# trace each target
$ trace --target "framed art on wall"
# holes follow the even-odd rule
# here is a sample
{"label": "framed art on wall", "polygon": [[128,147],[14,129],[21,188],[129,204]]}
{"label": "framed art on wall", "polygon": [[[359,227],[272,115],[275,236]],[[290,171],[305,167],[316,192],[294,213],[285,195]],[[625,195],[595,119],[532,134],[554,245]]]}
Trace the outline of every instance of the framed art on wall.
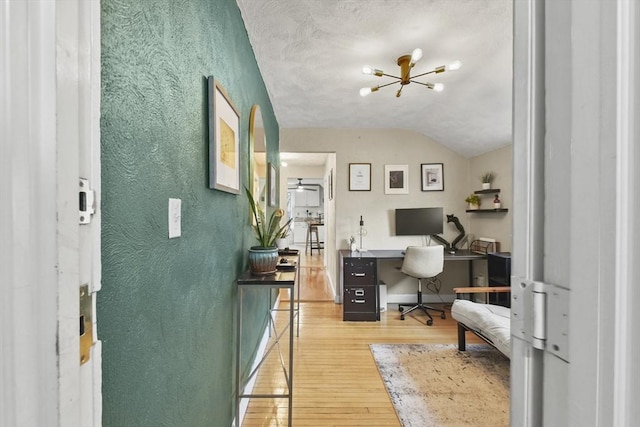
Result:
{"label": "framed art on wall", "polygon": [[349,163],[349,191],[371,191],[371,163]]}
{"label": "framed art on wall", "polygon": [[443,163],[429,163],[427,164],[421,164],[421,185],[422,191],[444,191],[444,184]]}
{"label": "framed art on wall", "polygon": [[269,162],[268,177],[268,187],[269,191],[268,204],[272,207],[277,205],[277,171],[275,165]]}
{"label": "framed art on wall", "polygon": [[228,95],[223,88],[213,77],[208,76],[208,110],[209,132],[209,188],[215,189],[239,195],[240,189],[240,167],[239,144],[239,114]]}
{"label": "framed art on wall", "polygon": [[385,194],[408,194],[408,165],[385,165]]}

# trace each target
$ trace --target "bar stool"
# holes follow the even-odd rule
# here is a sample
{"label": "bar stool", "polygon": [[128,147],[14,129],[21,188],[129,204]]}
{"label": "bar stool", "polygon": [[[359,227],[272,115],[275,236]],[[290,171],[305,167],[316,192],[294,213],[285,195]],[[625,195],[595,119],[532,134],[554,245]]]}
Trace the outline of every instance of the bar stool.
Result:
{"label": "bar stool", "polygon": [[321,247],[319,239],[318,226],[310,224],[309,223],[307,231],[305,246],[305,255],[307,252],[307,248],[310,248],[311,255],[313,255],[314,244],[313,239],[313,234],[315,233],[316,246],[314,247],[320,251]]}

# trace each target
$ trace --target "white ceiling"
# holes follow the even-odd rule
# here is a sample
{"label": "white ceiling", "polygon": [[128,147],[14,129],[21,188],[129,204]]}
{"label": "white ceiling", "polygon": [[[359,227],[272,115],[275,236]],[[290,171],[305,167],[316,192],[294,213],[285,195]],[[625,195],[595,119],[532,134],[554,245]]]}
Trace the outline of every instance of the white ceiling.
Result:
{"label": "white ceiling", "polygon": [[[260,69],[281,129],[294,128],[402,128],[416,131],[464,156],[471,157],[491,151],[511,143],[512,21],[511,0],[237,0]],[[359,94],[359,88],[392,82],[391,78],[362,75],[361,70],[365,64],[398,76],[397,57],[411,52],[417,46],[423,50],[423,57],[411,72],[416,75],[457,60],[462,62],[461,70],[428,76],[427,82],[446,84],[444,92],[435,92],[415,83],[405,87],[400,98],[394,97],[399,85],[384,88],[363,98]]]}

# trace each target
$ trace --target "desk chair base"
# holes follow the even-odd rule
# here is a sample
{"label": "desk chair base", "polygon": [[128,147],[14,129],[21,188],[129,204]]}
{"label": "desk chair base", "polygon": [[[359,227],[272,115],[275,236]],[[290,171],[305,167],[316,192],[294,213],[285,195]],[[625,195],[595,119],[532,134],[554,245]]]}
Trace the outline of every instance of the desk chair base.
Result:
{"label": "desk chair base", "polygon": [[[427,315],[428,319],[426,322],[427,326],[433,326],[433,319],[431,315],[427,310],[435,311],[441,313],[441,319],[446,319],[446,316],[444,310],[439,309],[426,305],[422,303],[422,293],[420,288],[417,293],[418,299],[418,304],[399,304],[398,306],[401,313],[400,320],[405,320],[405,315],[417,309],[419,309]],[[409,306],[412,307],[405,311],[403,306]]]}

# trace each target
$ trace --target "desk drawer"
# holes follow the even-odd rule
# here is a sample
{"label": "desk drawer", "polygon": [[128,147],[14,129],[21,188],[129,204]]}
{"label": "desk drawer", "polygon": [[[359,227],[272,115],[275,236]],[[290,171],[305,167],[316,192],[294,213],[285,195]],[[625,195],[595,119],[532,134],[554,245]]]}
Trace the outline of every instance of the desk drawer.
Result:
{"label": "desk drawer", "polygon": [[344,261],[344,283],[345,287],[366,286],[372,286],[376,284],[376,264],[375,260],[351,259]]}
{"label": "desk drawer", "polygon": [[362,287],[347,287],[344,289],[343,302],[343,320],[369,320],[374,321],[378,320],[378,308],[376,292],[376,286],[364,286]]}

